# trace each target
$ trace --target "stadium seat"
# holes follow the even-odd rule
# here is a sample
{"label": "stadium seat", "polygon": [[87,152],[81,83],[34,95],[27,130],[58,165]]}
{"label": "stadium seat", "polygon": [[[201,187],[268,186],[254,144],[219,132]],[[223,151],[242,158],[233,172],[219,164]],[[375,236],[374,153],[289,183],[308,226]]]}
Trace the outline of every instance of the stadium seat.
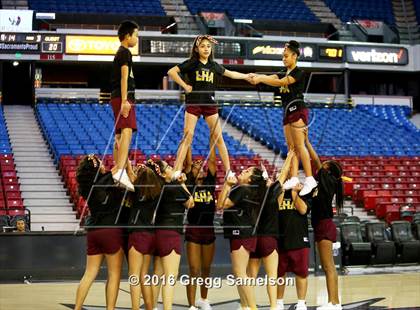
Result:
{"label": "stadium seat", "polygon": [[340,225],[341,231],[341,235],[343,246],[343,259],[345,265],[366,265],[370,263],[372,254],[371,243],[363,241],[361,230],[360,223],[356,222],[345,222]]}
{"label": "stadium seat", "polygon": [[162,16],[166,15],[159,0],[144,0],[135,2],[127,0],[123,0],[116,2],[108,3],[98,0],[94,0],[87,2],[80,0],[74,0],[71,4],[64,1],[54,0],[49,1],[41,0],[29,0],[28,4],[30,8],[36,11],[46,11],[64,13],[90,13],[94,14],[109,13],[119,14],[142,15]]}
{"label": "stadium seat", "polygon": [[348,22],[353,20],[351,19],[365,19],[385,22],[390,25],[394,25],[395,21],[391,0],[354,0],[350,1],[330,0],[324,0],[325,2],[336,15],[340,18],[342,22]]}
{"label": "stadium seat", "polygon": [[[311,22],[319,22],[319,20],[314,14],[306,5],[304,1],[298,0],[293,1],[293,6],[289,6],[290,2],[283,0],[277,0],[275,6],[271,6],[272,2],[268,0],[261,0],[257,2],[250,0],[243,0],[240,2],[233,0],[215,0],[211,1],[195,0],[185,0],[185,3],[192,14],[197,14],[202,11],[207,12],[226,12],[231,18],[260,19],[266,19],[285,20]],[[270,10],[266,9],[270,6]]]}
{"label": "stadium seat", "polygon": [[420,241],[414,239],[411,230],[410,223],[406,221],[396,221],[391,224],[392,237],[396,244],[397,248],[398,262],[403,263],[407,263],[420,262]]}
{"label": "stadium seat", "polygon": [[368,242],[371,242],[372,248],[372,264],[394,264],[396,259],[396,251],[395,242],[388,240],[387,236],[385,232],[385,223],[381,222],[375,222],[371,223],[366,223],[366,238]]}

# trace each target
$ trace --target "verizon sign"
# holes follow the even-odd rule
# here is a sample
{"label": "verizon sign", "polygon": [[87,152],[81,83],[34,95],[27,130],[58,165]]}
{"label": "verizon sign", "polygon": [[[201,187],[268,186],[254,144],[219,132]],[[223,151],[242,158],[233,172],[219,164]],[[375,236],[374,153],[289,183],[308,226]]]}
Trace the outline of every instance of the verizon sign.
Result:
{"label": "verizon sign", "polygon": [[346,49],[347,60],[349,63],[370,64],[400,65],[408,65],[408,52],[406,48],[400,47],[377,47],[355,46],[347,46]]}

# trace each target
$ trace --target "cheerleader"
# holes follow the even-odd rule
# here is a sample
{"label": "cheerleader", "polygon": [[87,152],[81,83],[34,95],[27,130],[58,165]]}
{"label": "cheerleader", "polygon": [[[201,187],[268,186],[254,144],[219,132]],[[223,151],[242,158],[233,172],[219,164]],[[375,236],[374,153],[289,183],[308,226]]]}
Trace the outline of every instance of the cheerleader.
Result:
{"label": "cheerleader", "polygon": [[[278,74],[270,75],[255,75],[250,79],[250,83],[257,84],[261,83],[275,87],[281,96],[284,109],[283,125],[284,133],[289,150],[293,149],[301,160],[306,177],[304,182],[304,186],[300,193],[303,196],[309,193],[315,188],[317,184],[312,174],[309,153],[305,146],[305,136],[304,131],[308,124],[308,110],[305,105],[303,95],[305,83],[304,75],[304,71],[297,66],[297,60],[300,54],[299,43],[293,40],[288,42],[285,46],[283,54],[283,62],[286,68]],[[290,189],[299,184],[298,173],[298,158],[296,157],[292,164],[292,176],[283,186],[284,189]]]}
{"label": "cheerleader", "polygon": [[[211,139],[217,147],[227,175],[234,175],[231,170],[228,152],[223,138],[221,124],[218,112],[218,108],[214,99],[217,79],[218,77],[225,76],[234,79],[241,79],[246,80],[250,75],[228,70],[213,60],[214,50],[214,45],[218,43],[214,38],[208,35],[200,35],[195,38],[192,48],[190,58],[182,63],[172,68],[168,71],[168,75],[186,91],[186,108],[184,122],[184,135],[180,144],[175,165],[175,170],[174,177],[175,179],[181,174],[182,166],[185,160],[188,150],[192,143],[196,124],[201,115],[203,116],[209,126]],[[215,147],[212,144],[211,148]]]}

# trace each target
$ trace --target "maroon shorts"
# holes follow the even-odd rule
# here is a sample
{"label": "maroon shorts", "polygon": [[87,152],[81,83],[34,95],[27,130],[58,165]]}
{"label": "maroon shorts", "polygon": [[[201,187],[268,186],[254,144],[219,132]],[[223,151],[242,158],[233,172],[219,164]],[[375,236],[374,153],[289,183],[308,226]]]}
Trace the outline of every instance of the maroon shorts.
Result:
{"label": "maroon shorts", "polygon": [[172,230],[157,229],[155,232],[156,238],[156,253],[159,257],[163,257],[168,256],[174,249],[177,254],[181,255],[182,249],[182,240],[181,235],[179,232]]}
{"label": "maroon shorts", "polygon": [[230,251],[232,252],[236,250],[239,250],[242,245],[249,253],[255,252],[257,244],[257,237],[248,237],[250,238],[234,239],[230,239]]}
{"label": "maroon shorts", "polygon": [[315,242],[319,242],[322,240],[329,240],[334,243],[335,241],[336,243],[337,233],[336,226],[331,218],[327,219],[323,219],[318,222],[314,227],[314,234]]}
{"label": "maroon shorts", "polygon": [[133,247],[139,252],[144,255],[154,255],[155,251],[156,241],[156,236],[154,232],[138,231],[140,232],[132,232],[129,236],[128,244],[128,248],[129,250]]}
{"label": "maroon shorts", "polygon": [[215,239],[216,239],[214,229],[213,227],[188,227],[187,225],[185,233],[185,239],[187,242],[191,242],[203,245],[208,245],[214,243]]}
{"label": "maroon shorts", "polygon": [[285,125],[293,123],[299,121],[299,119],[302,119],[306,126],[307,124],[308,126],[309,114],[309,110],[306,108],[302,108],[304,109],[299,109],[291,113],[287,113],[285,112],[283,119],[283,125]]}
{"label": "maroon shorts", "polygon": [[87,231],[87,255],[110,254],[114,254],[120,249],[124,249],[124,241],[123,230],[119,228],[99,228],[97,229],[91,229]]}
{"label": "maroon shorts", "polygon": [[121,110],[121,98],[112,98],[111,103],[114,115],[115,123],[115,132],[116,134],[120,134],[122,129],[126,128],[130,128],[134,131],[133,132],[137,131],[136,117],[135,104],[133,100],[128,99],[131,105],[131,110],[130,108],[129,114],[127,118],[124,117],[120,114]]}
{"label": "maroon shorts", "polygon": [[250,254],[250,258],[263,258],[268,256],[274,252],[277,248],[278,242],[276,238],[275,237],[267,236],[259,236],[258,238],[257,236],[257,241],[256,250]]}
{"label": "maroon shorts", "polygon": [[211,116],[218,113],[218,108],[217,106],[209,105],[199,105],[191,104],[186,106],[186,112],[187,112],[196,116],[199,117],[200,117],[202,114],[204,118]]}
{"label": "maroon shorts", "polygon": [[309,273],[309,248],[303,248],[299,249],[284,251],[279,250],[279,255],[278,276],[280,277],[284,276],[288,272],[292,272],[300,277],[306,278]]}

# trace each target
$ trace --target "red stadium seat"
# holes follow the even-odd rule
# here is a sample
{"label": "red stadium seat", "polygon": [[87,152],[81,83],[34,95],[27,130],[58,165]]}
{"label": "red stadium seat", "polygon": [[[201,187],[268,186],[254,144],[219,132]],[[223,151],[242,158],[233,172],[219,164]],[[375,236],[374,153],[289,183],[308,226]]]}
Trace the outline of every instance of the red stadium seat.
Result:
{"label": "red stadium seat", "polygon": [[385,219],[388,224],[389,224],[394,221],[399,220],[400,220],[400,206],[398,205],[388,205],[386,208],[386,212]]}
{"label": "red stadium seat", "polygon": [[5,185],[15,185],[15,186],[19,184],[17,178],[11,177],[7,178],[3,177],[1,183]]}
{"label": "red stadium seat", "polygon": [[20,192],[14,191],[10,191],[12,192],[6,192],[5,195],[6,200],[8,200],[21,199],[21,195]]}
{"label": "red stadium seat", "polygon": [[22,199],[10,199],[12,200],[7,200],[7,205],[8,209],[18,208],[20,209],[24,208]]}
{"label": "red stadium seat", "polygon": [[6,172],[15,172],[15,168],[14,164],[4,164],[6,165],[1,165],[0,168],[3,174]]}
{"label": "red stadium seat", "polygon": [[8,210],[8,215],[11,216],[24,216],[25,214],[25,210],[17,209],[11,209],[13,210]]}
{"label": "red stadium seat", "polygon": [[4,171],[6,172],[2,172],[2,178],[17,178],[17,176],[16,171]]}
{"label": "red stadium seat", "polygon": [[17,183],[17,186],[16,184],[14,185],[4,185],[4,191],[7,192],[18,192],[20,191],[20,187]]}

